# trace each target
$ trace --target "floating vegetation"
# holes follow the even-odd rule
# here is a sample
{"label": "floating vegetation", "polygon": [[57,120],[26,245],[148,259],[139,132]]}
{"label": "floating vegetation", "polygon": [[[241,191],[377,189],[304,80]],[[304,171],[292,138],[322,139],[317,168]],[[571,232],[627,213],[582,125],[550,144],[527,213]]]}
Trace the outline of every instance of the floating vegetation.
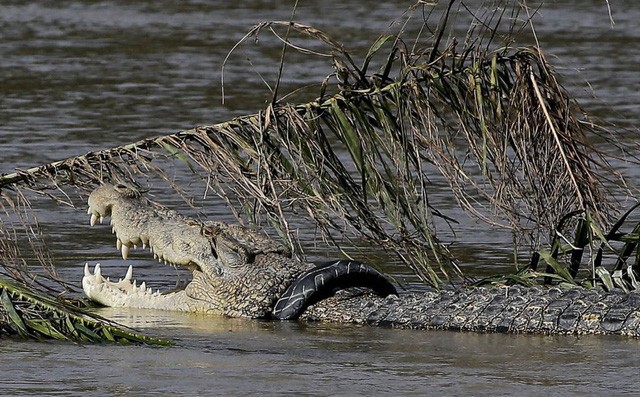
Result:
{"label": "floating vegetation", "polygon": [[86,343],[108,342],[122,344],[143,344],[169,346],[171,342],[156,338],[149,337],[127,329],[106,319],[99,317],[73,305],[68,301],[54,299],[33,289],[0,277],[0,336],[12,336],[40,340],[50,339]]}

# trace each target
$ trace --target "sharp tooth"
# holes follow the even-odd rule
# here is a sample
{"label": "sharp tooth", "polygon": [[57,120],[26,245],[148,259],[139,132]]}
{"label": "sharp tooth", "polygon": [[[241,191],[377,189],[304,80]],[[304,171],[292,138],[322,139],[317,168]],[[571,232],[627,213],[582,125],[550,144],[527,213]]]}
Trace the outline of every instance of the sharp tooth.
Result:
{"label": "sharp tooth", "polygon": [[146,244],[143,240],[142,245],[142,249],[146,249]]}
{"label": "sharp tooth", "polygon": [[129,248],[127,245],[123,244],[121,250],[122,258],[127,261],[129,253]]}
{"label": "sharp tooth", "polygon": [[125,276],[124,280],[130,281],[132,278],[132,266],[131,264],[128,268],[127,272]]}
{"label": "sharp tooth", "polygon": [[135,244],[133,244],[133,248],[136,249],[137,249],[137,245]]}
{"label": "sharp tooth", "polygon": [[143,281],[140,286],[139,288],[143,291],[146,291],[146,282]]}
{"label": "sharp tooth", "polygon": [[[149,246],[149,249],[151,253],[154,253],[153,248],[152,246]],[[154,256],[155,258],[155,253]]]}
{"label": "sharp tooth", "polygon": [[138,289],[137,288],[136,284],[137,282],[137,280],[133,280],[133,281],[132,285],[134,290]]}
{"label": "sharp tooth", "polygon": [[84,272],[84,276],[90,276],[91,274],[91,272],[90,272],[88,263],[85,263]]}
{"label": "sharp tooth", "polygon": [[97,263],[94,269],[94,275],[97,277],[101,277],[101,268],[99,263]]}
{"label": "sharp tooth", "polygon": [[122,248],[122,244],[121,240],[117,238],[116,245],[118,251],[120,251]]}
{"label": "sharp tooth", "polygon": [[103,216],[100,216],[99,220],[102,225],[103,222],[103,218],[104,220]]}
{"label": "sharp tooth", "polygon": [[95,214],[91,214],[90,225],[93,226],[95,225],[98,218],[99,217]]}
{"label": "sharp tooth", "polygon": [[114,221],[113,218],[111,218],[109,224],[113,226],[114,225]]}
{"label": "sharp tooth", "polygon": [[92,214],[92,210],[90,206],[87,211],[87,214],[90,215]]}
{"label": "sharp tooth", "polygon": [[111,230],[113,235],[114,233],[115,235],[116,231],[115,226],[114,228],[113,226]]}
{"label": "sharp tooth", "polygon": [[110,278],[108,276],[106,279],[107,282],[110,282]]}

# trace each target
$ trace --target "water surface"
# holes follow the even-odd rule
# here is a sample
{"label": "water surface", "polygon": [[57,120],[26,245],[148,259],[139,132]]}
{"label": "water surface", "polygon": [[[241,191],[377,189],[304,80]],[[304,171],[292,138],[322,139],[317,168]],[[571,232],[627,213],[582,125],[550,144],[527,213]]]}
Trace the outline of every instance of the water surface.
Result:
{"label": "water surface", "polygon": [[[416,395],[637,395],[639,342],[629,338],[559,337],[403,331],[361,327],[234,320],[155,312],[106,310],[103,314],[157,336],[175,339],[178,345],[171,348],[127,347],[0,341],[0,384],[5,395]],[[233,4],[222,1],[104,1],[8,2],[0,7],[0,174],[149,137],[222,121],[262,109],[271,95],[262,80],[274,83],[281,48],[264,33],[258,43],[240,47],[225,69],[225,103],[221,101],[221,65],[228,51],[256,22],[290,18],[291,5],[274,1],[246,1]],[[609,22],[605,0],[573,2],[548,2],[536,20],[537,38],[560,73],[567,88],[590,111],[609,122],[628,128],[638,125],[640,118],[640,57],[639,8],[631,1],[612,3],[615,26]],[[117,257],[105,227],[89,229],[87,216],[81,211],[55,206],[42,200],[40,218],[63,277],[80,282],[84,260],[101,261],[112,275],[123,275],[126,267]],[[334,1],[301,3],[296,20],[323,28],[361,57],[369,46],[408,5],[402,2]],[[459,230],[458,239],[465,242],[463,263],[477,270],[509,268],[511,239],[502,232],[477,233],[478,224]],[[322,59],[296,55],[285,67],[284,89],[316,83],[332,72],[331,65]],[[169,285],[167,271],[134,252],[135,272],[155,287]],[[223,220],[233,220],[228,208],[210,204],[209,212]],[[405,270],[393,267],[392,260],[387,269],[402,280],[412,280]],[[620,130],[620,138],[634,142],[635,134]],[[624,169],[634,182],[640,175],[633,169]],[[437,194],[432,199],[446,204],[451,198]]]}

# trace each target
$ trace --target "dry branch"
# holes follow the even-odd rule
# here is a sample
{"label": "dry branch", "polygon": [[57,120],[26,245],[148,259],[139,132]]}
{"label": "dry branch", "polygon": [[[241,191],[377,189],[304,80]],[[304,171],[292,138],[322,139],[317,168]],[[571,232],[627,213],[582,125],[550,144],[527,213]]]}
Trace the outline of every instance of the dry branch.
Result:
{"label": "dry branch", "polygon": [[[430,204],[431,175],[438,170],[450,183],[452,193],[462,206],[482,219],[536,239],[570,211],[587,211],[593,218],[605,222],[612,207],[603,180],[614,173],[607,165],[606,158],[588,142],[589,126],[575,117],[578,108],[555,78],[555,74],[538,48],[490,47],[505,13],[499,10],[485,17],[485,24],[471,30],[478,40],[466,36],[462,49],[454,37],[443,42],[451,5],[440,14],[440,24],[430,37],[417,39],[425,50],[408,51],[400,36],[386,35],[374,43],[360,69],[342,45],[322,31],[301,24],[274,22],[260,24],[245,37],[257,34],[262,29],[284,27],[322,41],[338,66],[339,83],[330,94],[305,104],[293,105],[275,101],[263,112],[221,123],[145,140],[56,162],[0,177],[0,190],[28,188],[37,192],[67,186],[87,191],[102,181],[124,180],[136,183],[135,175],[164,173],[156,158],[177,159],[186,165],[211,189],[257,222],[267,219],[298,254],[301,248],[288,220],[292,213],[304,215],[319,228],[325,239],[339,243],[337,237],[355,237],[392,251],[424,281],[437,286],[450,277],[463,275],[435,232],[436,217],[449,220]],[[385,45],[392,46],[376,72],[372,72],[371,61]],[[520,23],[515,12],[510,29]]]}

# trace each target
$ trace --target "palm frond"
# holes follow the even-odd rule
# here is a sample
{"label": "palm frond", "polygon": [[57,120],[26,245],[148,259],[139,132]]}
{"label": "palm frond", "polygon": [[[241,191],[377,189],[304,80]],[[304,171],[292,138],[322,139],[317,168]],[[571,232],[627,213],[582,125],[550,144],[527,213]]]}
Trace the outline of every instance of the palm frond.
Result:
{"label": "palm frond", "polygon": [[[295,50],[303,49],[290,41],[294,32],[320,41],[327,49],[320,54],[333,62],[339,83],[329,87],[326,79],[318,98],[303,104],[288,104],[276,99],[263,111],[217,124],[143,140],[33,168],[0,177],[2,193],[26,189],[42,194],[53,189],[76,189],[86,193],[102,181],[135,181],[141,176],[154,174],[168,180],[166,169],[173,159],[189,168],[203,184],[254,223],[271,223],[296,254],[303,255],[290,219],[304,218],[318,227],[324,239],[340,245],[346,239],[359,239],[393,252],[424,281],[435,286],[464,275],[442,241],[438,238],[436,224],[453,221],[429,202],[433,176],[440,173],[449,184],[453,197],[470,213],[487,222],[508,228],[536,242],[569,212],[586,211],[597,221],[605,225],[614,206],[603,181],[620,177],[608,165],[606,156],[589,143],[589,134],[600,129],[576,116],[581,109],[568,96],[539,47],[511,47],[516,34],[521,34],[530,21],[519,19],[520,5],[505,0],[499,7],[472,14],[472,26],[465,37],[456,38],[449,13],[472,13],[466,8],[452,9],[453,1],[438,7],[419,2],[412,9],[438,21],[423,20],[423,29],[410,48],[401,33],[384,35],[375,41],[361,63],[327,32],[295,22],[264,22],[247,33],[247,39],[268,28]],[[498,43],[498,32],[505,31],[509,33]],[[287,34],[278,34],[278,29],[287,29]],[[384,48],[389,55],[378,56]]]}
{"label": "palm frond", "polygon": [[56,300],[23,285],[0,277],[0,335],[19,336],[25,338],[45,340],[50,339],[88,343],[109,342],[125,344],[129,343],[167,346],[173,344],[168,341],[143,335],[125,328],[110,321],[73,306],[68,301]]}

